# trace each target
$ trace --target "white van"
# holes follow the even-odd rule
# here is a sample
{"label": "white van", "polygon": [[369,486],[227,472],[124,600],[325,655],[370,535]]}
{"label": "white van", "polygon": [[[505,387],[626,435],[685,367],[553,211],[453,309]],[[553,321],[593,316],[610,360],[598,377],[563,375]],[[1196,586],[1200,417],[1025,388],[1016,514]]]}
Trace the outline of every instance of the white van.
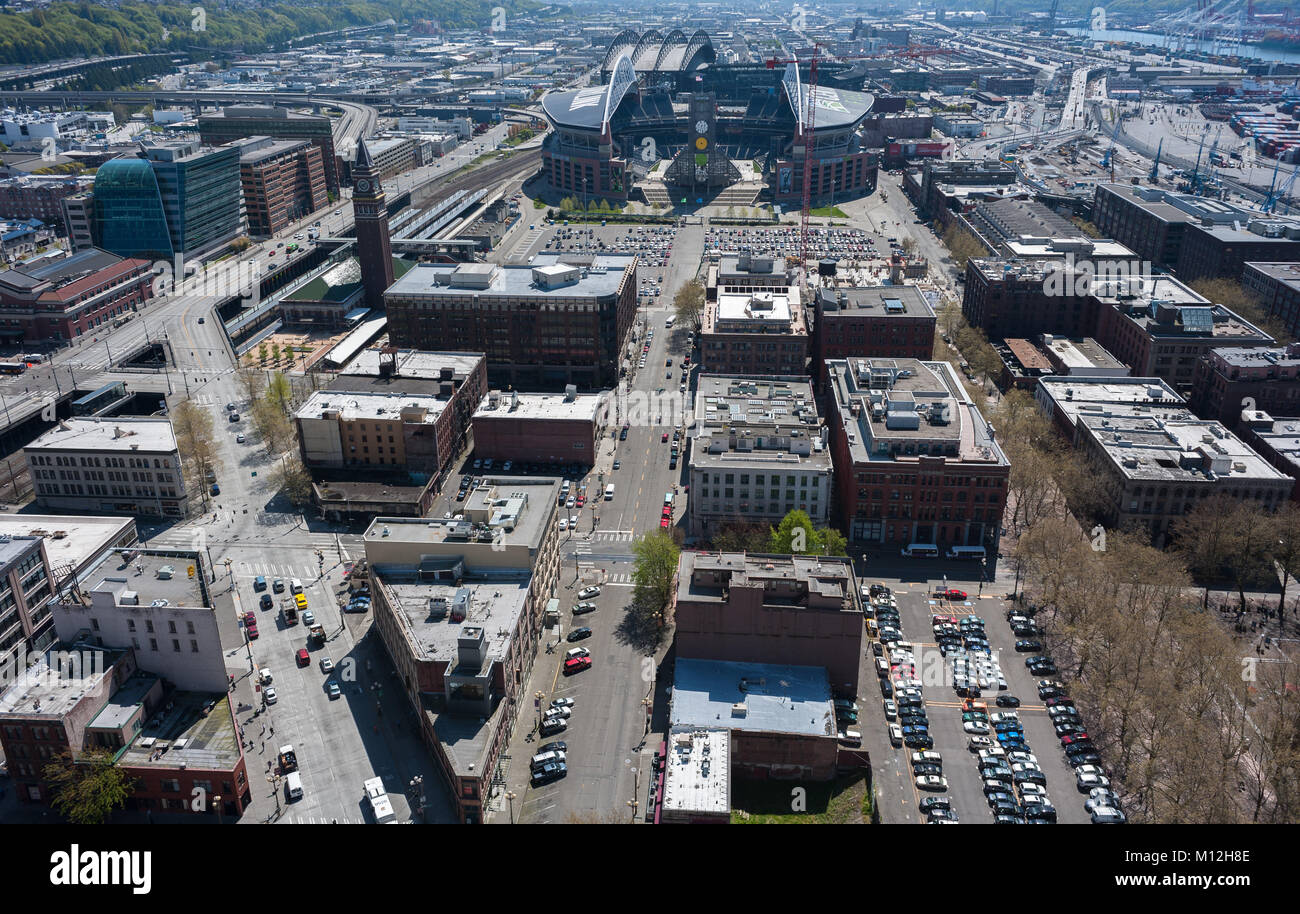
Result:
{"label": "white van", "polygon": [[947,558],[955,560],[978,560],[983,561],[986,557],[986,551],[984,547],[980,546],[955,546],[948,549]]}
{"label": "white van", "polygon": [[566,761],[566,753],[561,751],[550,751],[534,755],[530,760],[530,769],[535,772],[548,763],[555,762],[562,762]]}
{"label": "white van", "polygon": [[295,771],[286,775],[284,787],[287,801],[295,801],[302,798],[303,794],[303,789],[301,779],[299,772]]}
{"label": "white van", "polygon": [[615,490],[615,485],[611,483],[606,486],[604,493],[604,499],[607,501],[612,500]]}
{"label": "white van", "polygon": [[295,595],[303,593],[303,586],[301,580],[296,578],[292,578],[290,584],[290,592]]}
{"label": "white van", "polygon": [[861,736],[860,732],[853,730],[846,730],[839,733],[838,738],[840,742],[853,747],[861,747]]}
{"label": "white van", "polygon": [[902,549],[901,552],[902,556],[907,557],[936,558],[940,555],[937,545],[932,544],[912,543]]}
{"label": "white van", "polygon": [[670,315],[666,318],[665,323],[665,328],[668,329],[672,328],[675,322],[675,316]]}

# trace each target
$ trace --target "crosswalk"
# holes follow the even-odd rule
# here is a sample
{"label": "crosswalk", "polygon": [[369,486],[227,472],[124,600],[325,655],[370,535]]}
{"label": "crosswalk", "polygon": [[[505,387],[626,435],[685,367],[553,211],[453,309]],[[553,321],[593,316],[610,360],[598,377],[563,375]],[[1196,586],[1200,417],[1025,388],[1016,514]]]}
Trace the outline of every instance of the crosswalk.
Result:
{"label": "crosswalk", "polygon": [[635,532],[631,530],[613,530],[611,531],[597,531],[591,535],[590,540],[597,542],[631,542],[636,536]]}

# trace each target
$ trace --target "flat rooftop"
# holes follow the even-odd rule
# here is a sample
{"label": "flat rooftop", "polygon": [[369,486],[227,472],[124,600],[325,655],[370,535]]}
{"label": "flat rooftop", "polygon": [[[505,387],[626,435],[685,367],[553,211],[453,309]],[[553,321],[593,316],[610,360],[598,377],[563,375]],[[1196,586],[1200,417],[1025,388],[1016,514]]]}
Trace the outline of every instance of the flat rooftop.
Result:
{"label": "flat rooftop", "polygon": [[[141,606],[202,608],[209,605],[200,568],[194,557],[184,553],[170,554],[160,551],[155,552],[115,549],[82,577],[82,590],[87,593],[100,592],[113,594],[115,603],[122,604],[124,595],[136,594]],[[188,574],[188,566],[195,565],[196,573],[192,579]]]}
{"label": "flat rooftop", "polygon": [[1292,262],[1249,262],[1244,265],[1258,271],[1268,277],[1296,290],[1300,290],[1300,263]]}
{"label": "flat rooftop", "polygon": [[[625,270],[632,266],[635,256],[601,255],[594,258],[593,264],[574,282],[545,287],[535,281],[533,267],[543,265],[536,262],[532,265],[456,264],[419,263],[389,287],[385,294],[394,298],[409,297],[529,298],[551,299],[590,298],[616,295],[624,280]],[[478,281],[460,286],[461,277],[477,277]],[[465,270],[466,267],[491,267],[491,271]]]}
{"label": "flat rooftop", "polygon": [[[54,719],[72,710],[89,690],[98,686],[111,674],[113,666],[125,655],[125,651],[86,646],[71,648],[67,645],[58,645],[39,657],[29,656],[25,670],[12,670],[12,679],[0,696],[0,716],[11,715],[26,717],[39,715]],[[68,666],[60,662],[58,651],[66,651],[77,662]]]}
{"label": "flat rooftop", "polygon": [[1255,411],[1255,418],[1247,420],[1252,431],[1266,447],[1291,464],[1295,473],[1300,476],[1300,418],[1274,418],[1261,411]]}
{"label": "flat rooftop", "polygon": [[816,298],[820,318],[869,316],[873,317],[934,318],[935,312],[919,289],[912,285],[892,285],[860,288],[817,288]]}
{"label": "flat rooftop", "polygon": [[[796,606],[818,610],[859,612],[851,565],[843,558],[793,555],[780,556],[740,553],[701,553],[686,551],[681,554],[679,564],[677,600],[696,602],[724,602],[731,586],[756,586],[765,589],[764,604]],[[804,586],[792,590],[790,584],[798,582]]]}
{"label": "flat rooftop", "polygon": [[726,729],[701,729],[672,733],[669,738],[662,805],[664,810],[722,815],[730,812],[729,786],[730,780],[730,732]]}
{"label": "flat rooftop", "polygon": [[1217,422],[1194,419],[1167,419],[1156,416],[1103,416],[1080,414],[1078,421],[1092,433],[1108,456],[1128,479],[1171,482],[1220,479],[1229,484],[1236,481],[1276,481],[1290,486],[1293,481],[1272,466],[1239,438]]}
{"label": "flat rooftop", "polygon": [[[231,711],[228,693],[213,693],[177,691],[167,695],[167,705],[138,732],[135,739],[118,760],[121,766],[229,770],[237,765],[241,756],[240,740]],[[129,719],[143,696],[131,688],[130,681],[113,696],[91,726],[107,726],[109,721]]]}
{"label": "flat rooftop", "polygon": [[836,738],[837,734],[834,710],[827,673],[824,667],[797,666],[678,658],[675,667],[671,708],[671,727],[673,731],[688,729],[722,729]]}
{"label": "flat rooftop", "polygon": [[41,449],[118,452],[141,451],[151,453],[176,451],[176,440],[170,420],[166,418],[71,418],[60,420],[57,425],[26,446],[28,450]]}
{"label": "flat rooftop", "polygon": [[[547,477],[488,477],[456,507],[463,520],[439,518],[375,518],[362,537],[367,544],[410,546],[479,545],[484,548],[524,545],[534,548],[540,545],[560,491],[560,480]],[[439,556],[447,554],[447,549],[440,549]]]}
{"label": "flat rooftop", "polygon": [[571,398],[564,394],[536,394],[494,391],[486,395],[475,412],[473,418],[486,420],[512,418],[586,421],[595,423],[610,396],[608,392],[575,395]]}
{"label": "flat rooftop", "polygon": [[702,333],[778,333],[788,335],[806,335],[807,329],[797,287],[789,287],[785,293],[762,291],[720,291],[715,302],[706,302],[701,325]]}
{"label": "flat rooftop", "polygon": [[[455,351],[431,351],[404,349],[396,351],[397,378],[441,380],[449,370],[452,380],[463,380],[472,374],[484,358],[482,353]],[[342,375],[379,377],[383,354],[379,348],[363,349],[340,373]]]}
{"label": "flat rooftop", "polygon": [[[509,649],[510,635],[515,629],[519,615],[524,609],[532,576],[529,572],[507,571],[464,577],[460,586],[422,581],[414,571],[403,571],[381,564],[375,572],[393,599],[395,611],[409,634],[408,639],[418,656],[425,661],[445,660],[454,668],[456,664],[458,639],[465,624],[482,627],[485,637],[487,662],[504,661]],[[465,618],[452,622],[453,614],[449,609],[459,600],[464,600]],[[431,613],[431,603],[439,599],[439,613]]]}
{"label": "flat rooftop", "polygon": [[1093,338],[1070,339],[1057,337],[1045,342],[1045,348],[1068,370],[1085,370],[1095,368],[1128,371],[1127,367],[1108,352]]}
{"label": "flat rooftop", "polygon": [[449,401],[437,395],[403,392],[318,390],[295,412],[295,419],[324,419],[326,413],[337,412],[341,421],[353,421],[365,419],[382,419],[392,422],[417,422],[421,424],[435,423]]}
{"label": "flat rooftop", "polygon": [[735,376],[702,374],[698,377],[694,408],[697,422],[703,425],[760,426],[770,430],[774,427],[817,427],[820,423],[811,382],[806,377],[764,376]]}
{"label": "flat rooftop", "polygon": [[850,454],[855,462],[917,460],[923,456],[941,456],[973,463],[1007,464],[1007,459],[992,436],[989,426],[966,392],[951,365],[945,362],[924,362],[913,359],[874,359],[833,360],[827,361],[829,392],[836,400],[849,442]]}
{"label": "flat rooftop", "polygon": [[1077,259],[1128,261],[1139,260],[1138,255],[1121,243],[1106,239],[1094,239],[1083,236],[1048,236],[1021,235],[1003,240],[1003,245],[1011,256],[1027,260],[1042,259],[1060,259],[1072,255]]}
{"label": "flat rooftop", "polygon": [[1118,416],[1157,416],[1169,419],[1194,419],[1183,398],[1162,378],[1112,377],[1076,377],[1051,376],[1039,379],[1036,395],[1041,403],[1049,403],[1064,414],[1073,426],[1081,414],[1108,418]]}
{"label": "flat rooftop", "polygon": [[1209,354],[1212,359],[1227,366],[1242,368],[1265,368],[1294,369],[1300,366],[1300,344],[1292,344],[1286,347],[1227,347],[1212,349]]}

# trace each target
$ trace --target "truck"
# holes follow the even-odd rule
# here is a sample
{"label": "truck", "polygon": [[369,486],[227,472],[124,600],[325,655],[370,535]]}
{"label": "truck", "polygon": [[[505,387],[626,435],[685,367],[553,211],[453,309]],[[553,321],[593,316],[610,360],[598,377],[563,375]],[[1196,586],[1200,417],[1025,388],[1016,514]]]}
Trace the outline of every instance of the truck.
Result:
{"label": "truck", "polygon": [[278,762],[282,774],[287,774],[298,770],[298,764],[293,746],[291,744],[282,746],[278,749]]}
{"label": "truck", "polygon": [[282,601],[282,610],[286,624],[292,626],[298,624],[298,611],[294,600]]}
{"label": "truck", "polygon": [[396,821],[396,815],[384,789],[382,778],[377,776],[363,782],[364,791],[369,802],[377,824],[388,824]]}
{"label": "truck", "polygon": [[309,627],[308,642],[308,646],[316,645],[321,646],[325,645],[326,637],[325,631],[322,625],[316,624]]}

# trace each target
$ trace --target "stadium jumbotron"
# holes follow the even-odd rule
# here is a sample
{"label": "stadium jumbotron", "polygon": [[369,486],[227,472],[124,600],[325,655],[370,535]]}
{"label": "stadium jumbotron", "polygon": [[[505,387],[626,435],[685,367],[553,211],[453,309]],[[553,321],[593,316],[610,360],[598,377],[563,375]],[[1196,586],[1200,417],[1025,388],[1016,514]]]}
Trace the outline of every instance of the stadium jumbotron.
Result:
{"label": "stadium jumbotron", "polygon": [[[542,111],[554,129],[543,144],[542,179],[554,195],[620,202],[638,198],[674,204],[751,203],[760,195],[778,204],[798,203],[802,196],[805,127],[801,113],[808,109],[807,65],[719,64],[709,35],[699,30],[689,37],[677,29],[665,36],[654,30],[641,35],[626,30],[612,41],[600,69],[601,85],[549,93],[541,99]],[[819,83],[814,95],[812,197],[857,197],[875,190],[878,154],[866,148],[859,128],[874,108],[874,95],[854,89],[863,85],[862,73],[849,64],[829,60],[819,63]]]}

